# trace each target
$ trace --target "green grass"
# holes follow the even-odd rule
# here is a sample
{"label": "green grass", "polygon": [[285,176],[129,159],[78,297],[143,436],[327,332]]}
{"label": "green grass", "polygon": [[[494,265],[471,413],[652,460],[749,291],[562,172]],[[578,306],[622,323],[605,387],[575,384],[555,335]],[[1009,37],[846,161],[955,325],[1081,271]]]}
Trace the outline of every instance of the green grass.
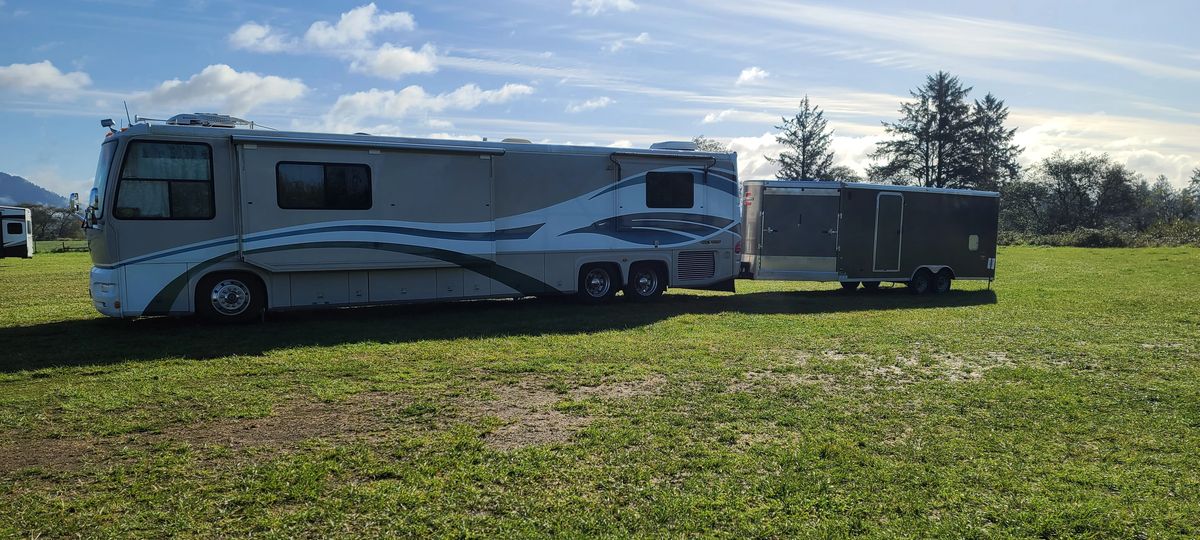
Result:
{"label": "green grass", "polygon": [[0,261],[0,536],[158,537],[163,536],[605,536],[1146,537],[1197,537],[1200,523],[1200,248],[1094,249],[1014,247],[1001,250],[995,286],[960,282],[944,297],[913,297],[900,290],[845,295],[826,284],[738,282],[739,294],[673,291],[658,304],[587,307],[560,300],[497,301],[275,315],[262,325],[228,327],[165,319],[104,320],[92,311],[86,291],[87,254],[70,253]]}
{"label": "green grass", "polygon": [[87,251],[88,245],[86,240],[78,239],[80,240],[47,240],[35,241],[35,254],[52,253],[75,251]]}

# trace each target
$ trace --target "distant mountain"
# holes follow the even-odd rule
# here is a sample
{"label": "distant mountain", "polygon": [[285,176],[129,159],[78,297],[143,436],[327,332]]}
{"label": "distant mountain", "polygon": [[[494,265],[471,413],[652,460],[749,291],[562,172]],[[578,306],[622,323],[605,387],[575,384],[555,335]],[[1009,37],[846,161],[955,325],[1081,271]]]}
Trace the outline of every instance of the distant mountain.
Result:
{"label": "distant mountain", "polygon": [[0,172],[0,204],[5,205],[23,204],[28,203],[63,207],[68,203],[66,198],[43,188],[24,178]]}

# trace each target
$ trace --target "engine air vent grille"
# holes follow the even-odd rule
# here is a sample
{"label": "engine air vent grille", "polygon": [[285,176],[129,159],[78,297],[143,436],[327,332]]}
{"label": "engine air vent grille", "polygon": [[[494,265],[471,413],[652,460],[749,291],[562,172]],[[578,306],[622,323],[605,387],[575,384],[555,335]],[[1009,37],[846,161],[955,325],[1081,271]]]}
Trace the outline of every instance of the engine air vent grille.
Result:
{"label": "engine air vent grille", "polygon": [[678,254],[677,261],[677,276],[678,280],[683,281],[710,279],[715,275],[716,261],[716,251],[683,251]]}

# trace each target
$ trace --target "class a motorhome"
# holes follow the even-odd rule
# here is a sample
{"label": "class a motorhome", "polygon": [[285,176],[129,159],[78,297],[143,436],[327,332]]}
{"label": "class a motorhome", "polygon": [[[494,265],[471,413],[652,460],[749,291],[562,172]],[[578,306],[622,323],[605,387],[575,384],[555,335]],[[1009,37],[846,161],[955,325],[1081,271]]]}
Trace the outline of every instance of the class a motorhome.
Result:
{"label": "class a motorhome", "polygon": [[999,202],[997,192],[822,181],[748,181],[743,182],[745,252],[741,259],[740,277],[758,279],[836,281],[849,291],[861,286],[873,290],[884,282],[904,283],[915,293],[948,291],[953,280],[991,280],[995,279]]}
{"label": "class a motorhome", "polygon": [[699,152],[689,143],[668,143],[640,149],[533,144],[523,140],[463,141],[266,131],[224,115],[191,114],[160,122],[140,122],[120,131],[111,128],[101,146],[96,178],[83,217],[93,263],[89,287],[96,310],[114,317],[197,314],[220,320],[248,320],[267,310],[568,294],[598,304],[620,292],[633,301],[657,297],[668,287],[731,290],[738,265],[740,211],[735,154]]}
{"label": "class a motorhome", "polygon": [[0,239],[2,239],[2,250],[0,250],[0,258],[32,258],[34,254],[34,241],[32,231],[32,223],[31,212],[28,208],[18,207],[0,206]]}

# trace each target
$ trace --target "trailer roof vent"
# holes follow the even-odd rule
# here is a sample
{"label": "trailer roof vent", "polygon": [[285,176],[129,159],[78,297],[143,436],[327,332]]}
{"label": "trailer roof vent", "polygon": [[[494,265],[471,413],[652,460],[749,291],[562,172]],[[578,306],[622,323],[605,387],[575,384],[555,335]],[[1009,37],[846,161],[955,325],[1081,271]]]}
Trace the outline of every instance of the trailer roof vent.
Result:
{"label": "trailer roof vent", "polygon": [[657,150],[693,151],[697,151],[697,147],[695,143],[691,141],[665,141],[655,143],[650,146],[650,149]]}
{"label": "trailer roof vent", "polygon": [[500,142],[505,143],[531,144],[531,140],[520,138],[505,138]]}
{"label": "trailer roof vent", "polygon": [[165,122],[169,125],[185,125],[212,127],[233,128],[240,125],[253,127],[255,123],[228,115],[212,113],[186,113],[173,116]]}

